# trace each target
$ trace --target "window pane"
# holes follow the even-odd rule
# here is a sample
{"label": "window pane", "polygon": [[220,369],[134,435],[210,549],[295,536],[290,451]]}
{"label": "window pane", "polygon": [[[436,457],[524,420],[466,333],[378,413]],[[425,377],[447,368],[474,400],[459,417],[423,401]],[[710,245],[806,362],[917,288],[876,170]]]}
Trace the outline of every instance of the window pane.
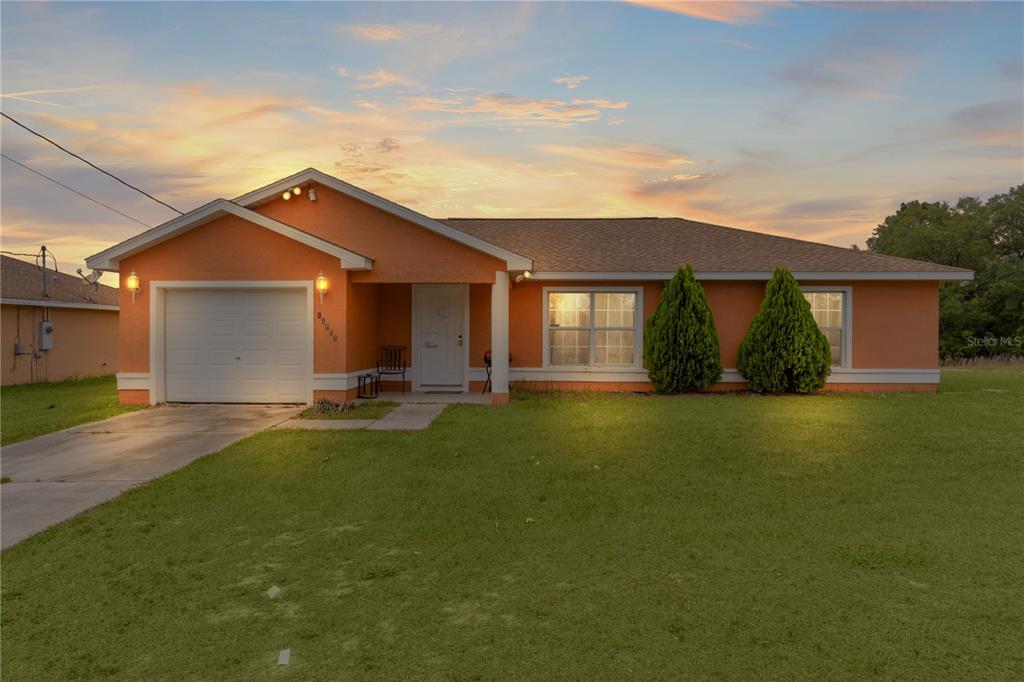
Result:
{"label": "window pane", "polygon": [[595,293],[595,327],[635,327],[635,321],[636,293]]}
{"label": "window pane", "polygon": [[843,324],[843,292],[808,292],[803,294],[810,304],[813,317],[820,327],[828,327],[841,328]]}
{"label": "window pane", "polygon": [[841,330],[832,330],[830,329],[823,332],[828,339],[832,355],[832,365],[840,365],[842,361],[842,334]]}
{"label": "window pane", "polygon": [[548,332],[550,345],[549,360],[551,365],[583,365],[589,363],[589,331],[561,330],[553,329]]}
{"label": "window pane", "polygon": [[549,296],[549,325],[553,327],[590,327],[590,293],[561,293],[551,292]]}
{"label": "window pane", "polygon": [[595,334],[595,364],[615,364],[632,365],[635,361],[635,332],[631,330],[597,330]]}

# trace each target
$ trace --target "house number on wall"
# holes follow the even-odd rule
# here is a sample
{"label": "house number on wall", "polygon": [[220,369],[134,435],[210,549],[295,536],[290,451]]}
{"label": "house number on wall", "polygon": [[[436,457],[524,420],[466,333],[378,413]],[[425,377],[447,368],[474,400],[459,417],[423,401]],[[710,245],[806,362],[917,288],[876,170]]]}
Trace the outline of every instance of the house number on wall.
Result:
{"label": "house number on wall", "polygon": [[326,318],[321,312],[317,312],[317,318],[326,331],[328,336],[333,342],[337,342],[338,339],[336,334],[332,330],[330,325]]}

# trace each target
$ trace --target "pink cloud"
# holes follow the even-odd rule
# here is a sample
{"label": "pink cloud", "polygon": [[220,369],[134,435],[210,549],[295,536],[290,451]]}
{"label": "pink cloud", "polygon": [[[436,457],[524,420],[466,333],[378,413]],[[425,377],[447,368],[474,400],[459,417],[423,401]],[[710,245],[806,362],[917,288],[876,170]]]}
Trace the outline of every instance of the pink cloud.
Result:
{"label": "pink cloud", "polygon": [[561,144],[541,144],[534,147],[540,152],[586,162],[638,169],[669,169],[685,165],[693,164],[681,154],[674,150],[636,144],[619,146],[584,146]]}
{"label": "pink cloud", "polygon": [[714,22],[730,24],[746,24],[757,23],[767,12],[780,7],[792,6],[787,2],[735,2],[726,0],[711,2],[664,1],[660,0],[628,0],[633,4],[649,8]]}
{"label": "pink cloud", "polygon": [[577,76],[569,76],[557,77],[551,80],[553,83],[565,85],[567,89],[571,90],[580,86],[585,81],[590,79],[586,76],[581,75]]}
{"label": "pink cloud", "polygon": [[499,120],[508,120],[566,125],[595,121],[602,117],[602,110],[628,108],[629,102],[600,99],[567,101],[554,99],[538,99],[502,93],[489,93],[477,96],[468,101],[463,97],[441,98],[425,96],[404,98],[410,109],[418,111],[433,111],[460,114],[487,115]]}
{"label": "pink cloud", "polygon": [[404,40],[413,37],[428,35],[440,32],[443,27],[439,24],[403,24],[399,25],[385,24],[368,24],[364,25],[355,25],[343,26],[344,29],[362,39],[375,42],[384,42]]}
{"label": "pink cloud", "polygon": [[360,89],[379,89],[394,86],[416,87],[417,83],[401,75],[379,68],[375,71],[357,76],[358,84],[355,86]]}

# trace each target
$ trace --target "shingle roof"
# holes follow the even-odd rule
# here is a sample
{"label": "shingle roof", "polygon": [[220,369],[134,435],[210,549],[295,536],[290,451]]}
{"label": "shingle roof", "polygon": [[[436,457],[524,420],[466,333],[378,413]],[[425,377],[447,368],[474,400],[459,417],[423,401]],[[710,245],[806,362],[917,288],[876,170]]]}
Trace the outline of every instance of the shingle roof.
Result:
{"label": "shingle roof", "polygon": [[34,264],[6,256],[2,256],[0,263],[0,296],[4,299],[34,300],[71,303],[118,305],[118,290],[99,283],[95,288],[87,283],[79,276],[55,272],[48,267],[46,273],[46,290],[49,297],[43,297],[43,272]]}
{"label": "shingle roof", "polygon": [[795,272],[908,273],[922,272],[967,273],[971,271],[943,265],[839,247],[677,218],[508,219],[449,218],[441,222],[484,240],[533,259],[536,272],[670,272],[690,262],[698,272],[770,272],[780,265]]}

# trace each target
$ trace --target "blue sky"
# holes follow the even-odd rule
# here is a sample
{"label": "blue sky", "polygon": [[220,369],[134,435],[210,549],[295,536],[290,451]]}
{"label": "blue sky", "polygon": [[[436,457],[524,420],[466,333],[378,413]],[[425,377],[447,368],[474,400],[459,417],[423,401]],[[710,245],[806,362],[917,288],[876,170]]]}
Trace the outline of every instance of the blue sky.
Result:
{"label": "blue sky", "polygon": [[[1017,3],[638,3],[62,3],[2,3],[2,110],[186,211],[218,196],[233,196],[311,165],[434,216],[676,215],[844,245],[863,242],[876,224],[903,201],[1002,192],[1023,179],[1024,5]],[[43,240],[69,265],[142,228],[3,161],[3,248],[34,251]],[[2,128],[4,153],[153,225],[173,216],[4,121]]]}

